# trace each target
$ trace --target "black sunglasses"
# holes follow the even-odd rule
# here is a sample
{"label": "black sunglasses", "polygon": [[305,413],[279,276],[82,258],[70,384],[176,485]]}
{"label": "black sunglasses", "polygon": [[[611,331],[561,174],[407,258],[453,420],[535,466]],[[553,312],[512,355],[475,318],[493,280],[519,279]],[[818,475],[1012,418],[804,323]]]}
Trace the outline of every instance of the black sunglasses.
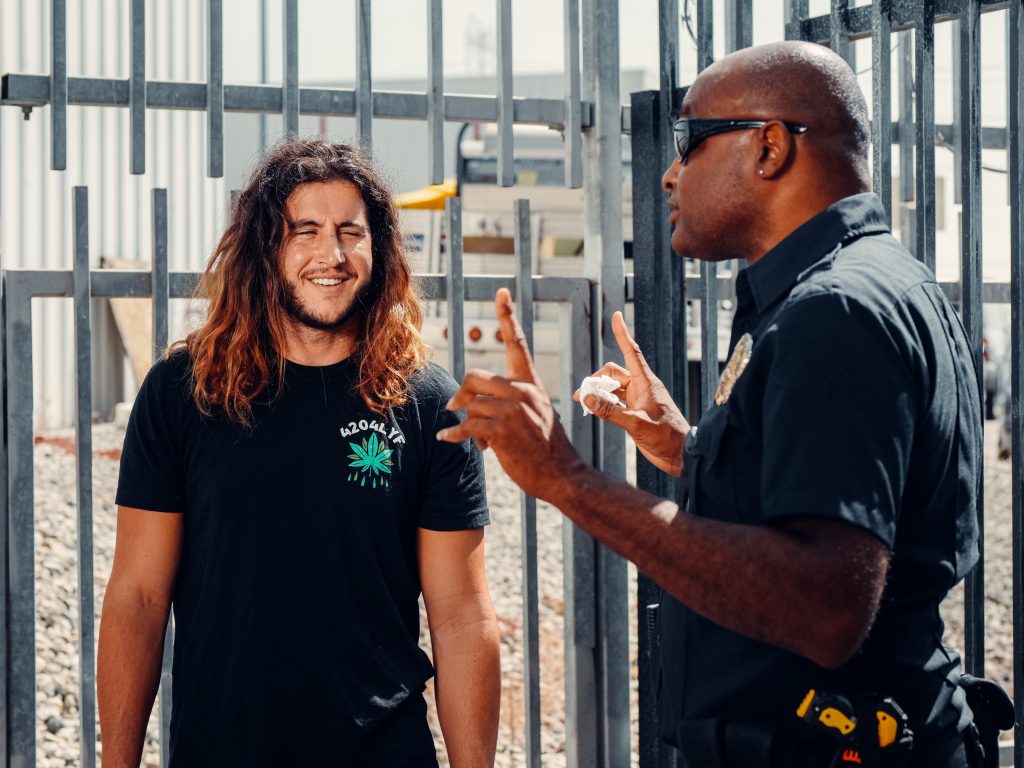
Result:
{"label": "black sunglasses", "polygon": [[[769,121],[761,120],[713,119],[683,118],[675,121],[672,127],[677,159],[681,163],[685,163],[687,156],[706,138],[718,134],[740,130],[760,128],[766,125]],[[787,129],[794,134],[801,134],[807,132],[807,127],[801,124],[789,122],[783,122]]]}

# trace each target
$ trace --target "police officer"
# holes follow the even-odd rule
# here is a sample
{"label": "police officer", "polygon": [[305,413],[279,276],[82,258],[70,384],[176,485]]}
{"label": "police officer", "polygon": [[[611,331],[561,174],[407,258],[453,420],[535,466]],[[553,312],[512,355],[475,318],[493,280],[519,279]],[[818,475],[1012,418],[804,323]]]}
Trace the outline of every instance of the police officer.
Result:
{"label": "police officer", "polygon": [[[729,359],[711,407],[695,428],[686,422],[616,313],[612,326],[626,365],[607,364],[600,372],[620,382],[614,398],[586,397],[596,415],[627,430],[645,456],[662,470],[687,478],[679,506],[599,474],[575,454],[534,371],[506,290],[495,299],[508,356],[508,377],[470,371],[448,407],[467,409],[467,420],[438,434],[452,442],[471,436],[494,450],[506,471],[527,493],[550,502],[597,539],[634,562],[661,586],[659,718],[663,739],[680,748],[689,767],[896,764],[934,768],[972,765],[972,713],[960,683],[960,657],[943,644],[938,604],[978,560],[977,502],[983,445],[979,385],[963,326],[930,273],[891,235],[880,199],[869,191],[867,107],[853,72],[839,56],[815,44],[789,42],[744,49],[706,68],[689,89],[674,129],[677,157],[664,176],[674,251],[681,256],[712,261],[745,258],[748,268],[739,274]],[[884,738],[883,701],[892,720],[907,719]]]}

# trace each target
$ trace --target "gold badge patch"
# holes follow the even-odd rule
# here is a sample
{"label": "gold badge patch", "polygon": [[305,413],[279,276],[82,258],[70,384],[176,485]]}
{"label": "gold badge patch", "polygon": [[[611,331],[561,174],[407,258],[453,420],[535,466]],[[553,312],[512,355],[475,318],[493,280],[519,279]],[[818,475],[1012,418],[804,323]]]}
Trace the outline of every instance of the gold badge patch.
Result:
{"label": "gold badge patch", "polygon": [[736,382],[744,371],[750,359],[753,348],[753,340],[749,333],[745,333],[740,338],[721,376],[715,395],[715,403],[720,406],[725,404],[730,397]]}

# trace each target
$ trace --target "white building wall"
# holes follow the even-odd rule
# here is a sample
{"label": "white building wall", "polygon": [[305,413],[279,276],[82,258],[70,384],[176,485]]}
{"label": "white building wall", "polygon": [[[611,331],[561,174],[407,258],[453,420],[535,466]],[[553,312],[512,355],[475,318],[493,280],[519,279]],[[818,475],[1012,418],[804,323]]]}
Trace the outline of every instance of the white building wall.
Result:
{"label": "white building wall", "polygon": [[[207,178],[205,112],[151,111],[147,114],[147,174],[130,175],[128,109],[74,106],[68,108],[67,171],[50,171],[50,108],[35,109],[27,122],[15,107],[0,108],[0,266],[70,270],[72,262],[72,186],[89,187],[90,255],[95,269],[104,255],[149,262],[152,248],[152,188],[167,187],[169,200],[169,253],[171,270],[198,270],[205,262],[224,222],[226,198],[224,181]],[[33,366],[36,426],[46,428],[72,425],[75,416],[71,300],[37,300],[33,315]],[[67,5],[68,75],[127,79],[130,65],[128,0],[70,1]],[[147,79],[205,82],[205,3],[201,0],[147,0]],[[0,0],[0,73],[50,74],[49,3]],[[122,381],[124,368],[107,307],[98,300],[94,307],[94,409],[106,417],[114,400],[132,395],[136,382]],[[171,339],[181,336],[185,302],[172,302]]]}

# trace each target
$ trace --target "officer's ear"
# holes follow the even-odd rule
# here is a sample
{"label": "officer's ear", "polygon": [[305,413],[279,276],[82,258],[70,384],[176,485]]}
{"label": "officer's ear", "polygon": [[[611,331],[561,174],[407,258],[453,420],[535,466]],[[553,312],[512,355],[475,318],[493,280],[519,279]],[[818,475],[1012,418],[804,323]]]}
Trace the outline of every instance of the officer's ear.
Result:
{"label": "officer's ear", "polygon": [[777,178],[789,164],[795,151],[795,144],[793,135],[782,121],[776,120],[770,120],[758,130],[758,138],[761,146],[758,158],[756,172],[759,178],[767,180]]}

